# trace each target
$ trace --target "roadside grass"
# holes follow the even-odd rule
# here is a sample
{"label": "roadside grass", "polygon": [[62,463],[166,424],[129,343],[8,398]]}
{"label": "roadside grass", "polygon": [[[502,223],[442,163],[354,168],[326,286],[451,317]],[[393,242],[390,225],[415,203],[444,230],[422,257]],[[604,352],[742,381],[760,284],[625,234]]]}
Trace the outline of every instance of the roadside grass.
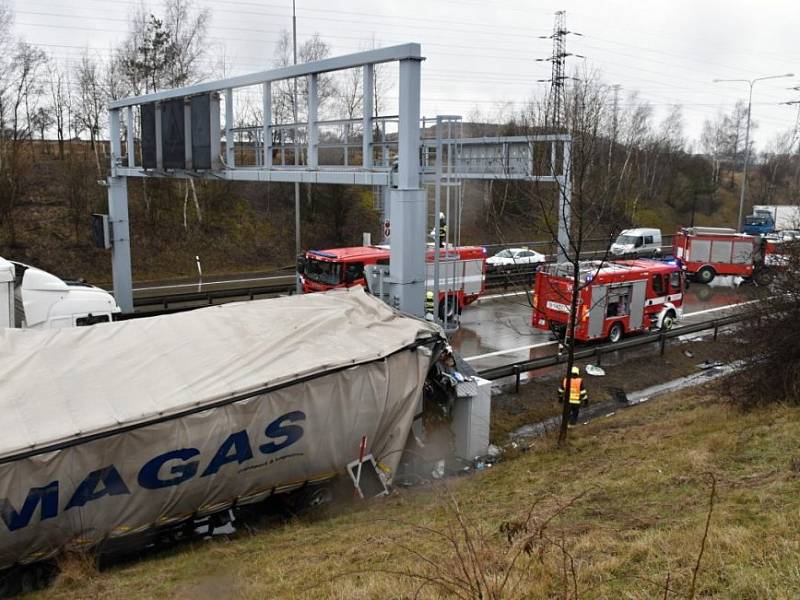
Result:
{"label": "roadside grass", "polygon": [[[717,361],[730,362],[747,356],[748,348],[739,342],[735,333],[722,333],[716,341],[710,337],[681,341],[674,340],[667,344],[664,355],[660,357],[656,343],[628,352],[606,355],[602,363],[607,375],[601,377],[588,376],[585,371],[586,364],[597,364],[597,358],[577,361],[587,387],[591,404],[608,402],[614,405],[613,391],[620,389],[630,392],[699,372],[697,365],[705,361],[713,362]],[[536,376],[521,386],[518,393],[506,392],[492,397],[491,437],[494,444],[505,445],[510,433],[525,425],[538,422],[561,414],[562,407],[556,400],[559,379],[564,375],[563,365],[553,369],[538,372]],[[654,360],[658,360],[658,368],[653,368]]]}
{"label": "roadside grass", "polygon": [[[474,577],[487,585],[484,598],[582,597],[587,598],[689,598],[710,505],[713,476],[716,486],[705,548],[696,577],[696,598],[797,598],[800,591],[800,478],[800,411],[783,405],[744,413],[718,399],[720,387],[710,386],[672,395],[573,430],[567,449],[555,450],[551,439],[540,440],[528,451],[473,476],[434,486],[397,491],[389,497],[349,507],[325,516],[300,518],[257,532],[183,547],[105,571],[81,582],[67,576],[33,597],[74,598],[116,597],[133,598],[413,598],[422,585],[419,598],[473,597],[458,586]],[[497,591],[505,576],[516,585]]]}

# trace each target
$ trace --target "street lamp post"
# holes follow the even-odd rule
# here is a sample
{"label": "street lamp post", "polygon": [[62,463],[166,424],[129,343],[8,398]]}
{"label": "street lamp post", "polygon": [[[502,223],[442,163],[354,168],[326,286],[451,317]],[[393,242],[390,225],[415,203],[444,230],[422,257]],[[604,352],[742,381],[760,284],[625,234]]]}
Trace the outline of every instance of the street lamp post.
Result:
{"label": "street lamp post", "polygon": [[[300,184],[296,181],[294,184],[295,206],[295,260],[301,255],[301,228],[300,205]],[[294,126],[293,131],[294,153],[294,164],[299,166],[299,150],[297,142],[298,132],[298,109],[297,105],[298,99],[298,89],[297,78],[293,79],[294,92],[292,101]],[[292,21],[293,65],[297,65],[297,35],[296,12],[296,1],[292,0]],[[300,273],[296,271],[296,293],[302,293],[302,286]]]}
{"label": "street lamp post", "polygon": [[742,181],[741,186],[737,226],[738,231],[742,231],[743,211],[747,182],[747,173],[749,157],[749,140],[751,121],[751,112],[753,89],[755,82],[764,80],[780,78],[793,77],[794,73],[787,73],[787,74],[768,76],[752,79],[714,79],[713,83],[728,82],[743,82],[749,84],[749,96],[747,114],[746,131],[745,150]]}

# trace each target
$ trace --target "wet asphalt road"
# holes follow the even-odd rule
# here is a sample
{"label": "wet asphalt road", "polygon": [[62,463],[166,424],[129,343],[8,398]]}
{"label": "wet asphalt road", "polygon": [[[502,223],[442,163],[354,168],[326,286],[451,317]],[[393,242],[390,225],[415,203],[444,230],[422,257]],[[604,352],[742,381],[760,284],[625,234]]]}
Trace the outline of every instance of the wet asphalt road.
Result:
{"label": "wet asphalt road", "polygon": [[[548,332],[536,329],[531,324],[531,308],[523,286],[514,286],[506,290],[500,289],[490,290],[476,303],[464,309],[460,327],[451,337],[452,346],[478,370],[543,356],[554,354],[557,349]],[[682,324],[691,324],[730,314],[736,304],[750,300],[753,295],[753,287],[738,286],[735,277],[718,277],[709,285],[692,283],[687,293]],[[138,286],[135,292],[137,298],[201,290],[206,291],[246,286],[251,282],[260,284],[287,281],[290,285],[294,275],[284,272],[247,273],[232,280],[228,277],[206,277],[201,287],[191,280],[151,283]],[[243,298],[229,298],[228,301],[248,300]]]}
{"label": "wet asphalt road", "polygon": [[[536,329],[531,325],[531,310],[526,293],[511,292],[506,294],[488,294],[479,302],[464,309],[459,330],[452,335],[451,342],[454,348],[478,370],[543,356],[553,355],[556,351],[556,344],[551,341],[549,332]],[[709,285],[692,283],[687,293],[684,305],[684,319],[679,324],[692,324],[731,314],[735,305],[753,298],[753,288],[748,286],[737,287],[733,277],[719,277]]]}

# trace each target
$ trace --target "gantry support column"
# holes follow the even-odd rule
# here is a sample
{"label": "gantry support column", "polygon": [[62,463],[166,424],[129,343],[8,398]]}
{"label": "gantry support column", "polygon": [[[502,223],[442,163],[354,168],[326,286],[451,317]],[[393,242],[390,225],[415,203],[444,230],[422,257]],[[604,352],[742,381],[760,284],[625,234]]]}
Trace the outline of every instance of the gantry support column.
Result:
{"label": "gantry support column", "polygon": [[[112,257],[112,270],[114,294],[115,300],[124,313],[133,313],[132,277],[128,207],[127,178],[117,176],[117,169],[122,159],[120,135],[120,118],[119,109],[109,111],[109,118],[111,153],[111,175],[108,179],[108,198],[109,220],[111,225]],[[134,157],[130,156],[128,161],[133,163]],[[132,132],[128,131],[128,136],[132,137]]]}
{"label": "gantry support column", "polygon": [[420,133],[419,129],[420,115],[420,59],[406,59],[400,61],[399,74],[399,114],[397,187],[390,190],[389,195],[391,222],[390,276],[393,300],[402,311],[424,317],[425,276],[426,270],[426,194],[420,187]]}

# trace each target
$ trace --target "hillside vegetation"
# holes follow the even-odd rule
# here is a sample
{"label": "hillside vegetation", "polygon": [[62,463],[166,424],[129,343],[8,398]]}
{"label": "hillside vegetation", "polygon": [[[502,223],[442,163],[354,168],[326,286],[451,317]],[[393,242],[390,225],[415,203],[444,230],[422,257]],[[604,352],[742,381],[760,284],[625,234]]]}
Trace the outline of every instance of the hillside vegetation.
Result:
{"label": "hillside vegetation", "polygon": [[677,393],[574,430],[567,450],[553,450],[551,439],[538,442],[530,450],[475,475],[441,485],[396,491],[391,496],[317,518],[300,518],[259,531],[183,547],[98,574],[90,570],[67,569],[54,587],[34,597],[65,598],[123,597],[231,598],[539,598],[795,598],[800,585],[797,557],[800,552],[800,449],[800,420],[797,409],[779,405],[744,413],[719,399],[722,387]]}
{"label": "hillside vegetation", "polygon": [[[294,264],[294,196],[291,184],[256,184],[204,181],[196,182],[197,203],[184,182],[130,179],[129,193],[134,279],[138,281],[196,275],[195,255],[201,258],[204,273],[230,273],[272,269]],[[0,256],[29,263],[64,276],[102,282],[111,280],[109,252],[93,247],[90,236],[90,214],[107,212],[106,188],[97,183],[105,178],[105,167],[98,173],[95,157],[88,142],[69,142],[64,160],[60,159],[54,144],[25,143],[26,166],[18,200],[12,209],[13,239],[7,222],[0,229]],[[549,239],[547,228],[542,224],[539,206],[531,187],[500,183],[470,183],[466,185],[461,237],[463,243],[487,244]],[[381,215],[371,188],[340,186],[302,187],[302,248],[319,248],[361,244],[362,232],[369,232],[379,241]],[[627,218],[629,224],[660,227],[666,234],[692,221],[692,211],[684,192],[673,192],[674,199],[668,202],[662,194],[640,205],[636,218]],[[738,200],[737,189],[724,180],[714,194],[694,203],[695,224],[730,226],[735,223]],[[763,180],[758,173],[750,179],[754,202],[767,200],[757,194]],[[98,144],[101,166],[107,163],[104,144]],[[789,184],[781,188],[780,200],[789,201]],[[534,190],[555,197],[556,190]]]}

